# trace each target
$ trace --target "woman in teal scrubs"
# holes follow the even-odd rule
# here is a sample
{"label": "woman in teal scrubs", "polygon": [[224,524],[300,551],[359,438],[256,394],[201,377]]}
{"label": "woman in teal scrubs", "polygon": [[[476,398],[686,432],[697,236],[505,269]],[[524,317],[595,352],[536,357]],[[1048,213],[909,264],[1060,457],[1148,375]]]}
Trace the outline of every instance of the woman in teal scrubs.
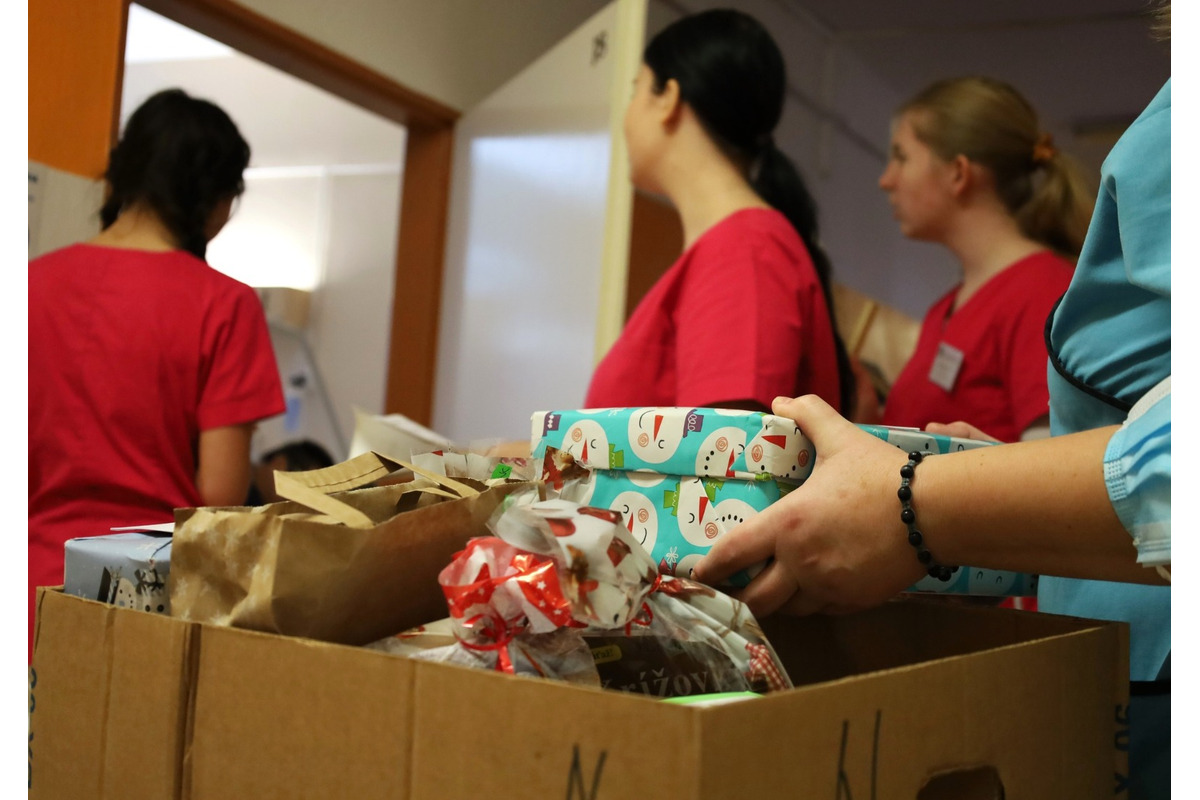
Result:
{"label": "woman in teal scrubs", "polygon": [[692,575],[710,584],[773,555],[774,559],[740,595],[757,615],[783,608],[795,613],[851,610],[883,602],[924,576],[956,564],[1040,574],[1039,610],[1130,623],[1131,638],[1130,775],[1124,777],[1131,798],[1170,797],[1170,506],[1171,96],[1169,80],[1105,159],[1098,201],[1073,280],[1047,324],[1052,437],[915,461],[855,427],[815,396],[776,399],[773,412],[793,418],[814,443],[818,457],[811,478],[785,498],[721,538]]}

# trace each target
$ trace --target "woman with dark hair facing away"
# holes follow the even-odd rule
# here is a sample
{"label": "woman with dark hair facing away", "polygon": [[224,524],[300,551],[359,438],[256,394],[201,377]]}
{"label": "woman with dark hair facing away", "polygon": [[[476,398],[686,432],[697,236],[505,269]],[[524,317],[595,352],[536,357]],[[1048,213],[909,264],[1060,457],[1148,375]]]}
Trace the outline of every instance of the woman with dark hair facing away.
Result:
{"label": "woman with dark hair facing away", "polygon": [[[1049,435],[1049,402],[1043,329],[1048,315],[1069,284],[1092,212],[1094,194],[1076,163],[1057,149],[1040,127],[1033,107],[1010,85],[978,76],[935,82],[900,107],[893,121],[889,162],[879,181],[906,237],[940,244],[953,252],[961,268],[961,281],[928,310],[914,353],[891,387],[882,416],[883,424],[926,428],[929,424],[965,420],[996,439],[1009,442]],[[936,424],[928,430],[947,434],[948,430]]]}
{"label": "woman with dark hair facing away", "polygon": [[228,220],[233,202],[240,194],[251,151],[232,120],[219,107],[175,89],[154,94],[130,116],[105,173],[109,193],[100,213],[103,230],[93,239],[42,256],[29,263],[29,566],[31,645],[32,651],[34,587],[61,584],[66,539],[105,534],[114,526],[170,522],[176,507],[242,504],[250,483],[249,446],[255,423],[285,410],[278,372],[261,304],[253,289],[218,272],[204,261],[206,246]]}
{"label": "woman with dark hair facing away", "polygon": [[778,46],[759,22],[736,10],[712,10],[680,19],[657,34],[647,46],[623,125],[634,186],[669,199],[681,216],[685,251],[645,296],[591,379],[584,406],[591,408],[629,406],[716,406],[767,411],[774,396],[814,392],[838,409],[847,409],[855,386],[848,358],[833,323],[828,260],[818,243],[815,203],[788,158],[776,148],[772,134],[782,114],[786,84],[785,65]]}

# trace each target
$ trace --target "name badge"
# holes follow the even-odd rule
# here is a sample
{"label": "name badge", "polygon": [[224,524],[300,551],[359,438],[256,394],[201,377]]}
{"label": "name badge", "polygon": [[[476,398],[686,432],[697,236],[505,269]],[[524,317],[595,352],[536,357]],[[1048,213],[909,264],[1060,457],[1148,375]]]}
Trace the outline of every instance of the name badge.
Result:
{"label": "name badge", "polygon": [[948,392],[952,391],[958,374],[963,363],[964,355],[962,351],[948,344],[941,342],[938,348],[938,352],[927,378],[933,383]]}

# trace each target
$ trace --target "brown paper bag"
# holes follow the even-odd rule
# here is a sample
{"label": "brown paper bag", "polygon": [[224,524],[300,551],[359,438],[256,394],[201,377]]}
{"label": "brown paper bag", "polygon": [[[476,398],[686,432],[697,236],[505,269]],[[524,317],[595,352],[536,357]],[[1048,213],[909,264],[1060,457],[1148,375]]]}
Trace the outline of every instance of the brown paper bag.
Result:
{"label": "brown paper bag", "polygon": [[[276,489],[287,501],[260,507],[211,507],[177,510],[169,585],[173,617],[355,645],[365,644],[445,615],[445,600],[436,577],[471,537],[488,535],[486,521],[507,493],[532,485],[523,481],[489,487],[475,481],[450,479],[371,452],[326,469],[276,474]],[[371,483],[401,468],[411,469],[416,477],[412,482],[348,491]]]}

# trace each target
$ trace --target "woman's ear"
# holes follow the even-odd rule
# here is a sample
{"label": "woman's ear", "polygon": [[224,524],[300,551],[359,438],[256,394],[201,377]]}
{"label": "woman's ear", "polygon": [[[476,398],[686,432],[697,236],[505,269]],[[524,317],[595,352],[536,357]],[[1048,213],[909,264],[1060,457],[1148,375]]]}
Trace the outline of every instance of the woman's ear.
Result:
{"label": "woman's ear", "polygon": [[231,195],[220,200],[214,208],[206,221],[204,233],[206,241],[210,241],[220,232],[231,216],[236,196]]}
{"label": "woman's ear", "polygon": [[669,126],[674,126],[678,121],[682,112],[683,103],[679,83],[674,79],[668,79],[661,92],[657,95],[655,104],[661,122]]}
{"label": "woman's ear", "polygon": [[953,197],[962,198],[968,191],[977,185],[980,177],[977,172],[977,165],[973,164],[965,155],[959,153],[950,163],[950,184]]}

